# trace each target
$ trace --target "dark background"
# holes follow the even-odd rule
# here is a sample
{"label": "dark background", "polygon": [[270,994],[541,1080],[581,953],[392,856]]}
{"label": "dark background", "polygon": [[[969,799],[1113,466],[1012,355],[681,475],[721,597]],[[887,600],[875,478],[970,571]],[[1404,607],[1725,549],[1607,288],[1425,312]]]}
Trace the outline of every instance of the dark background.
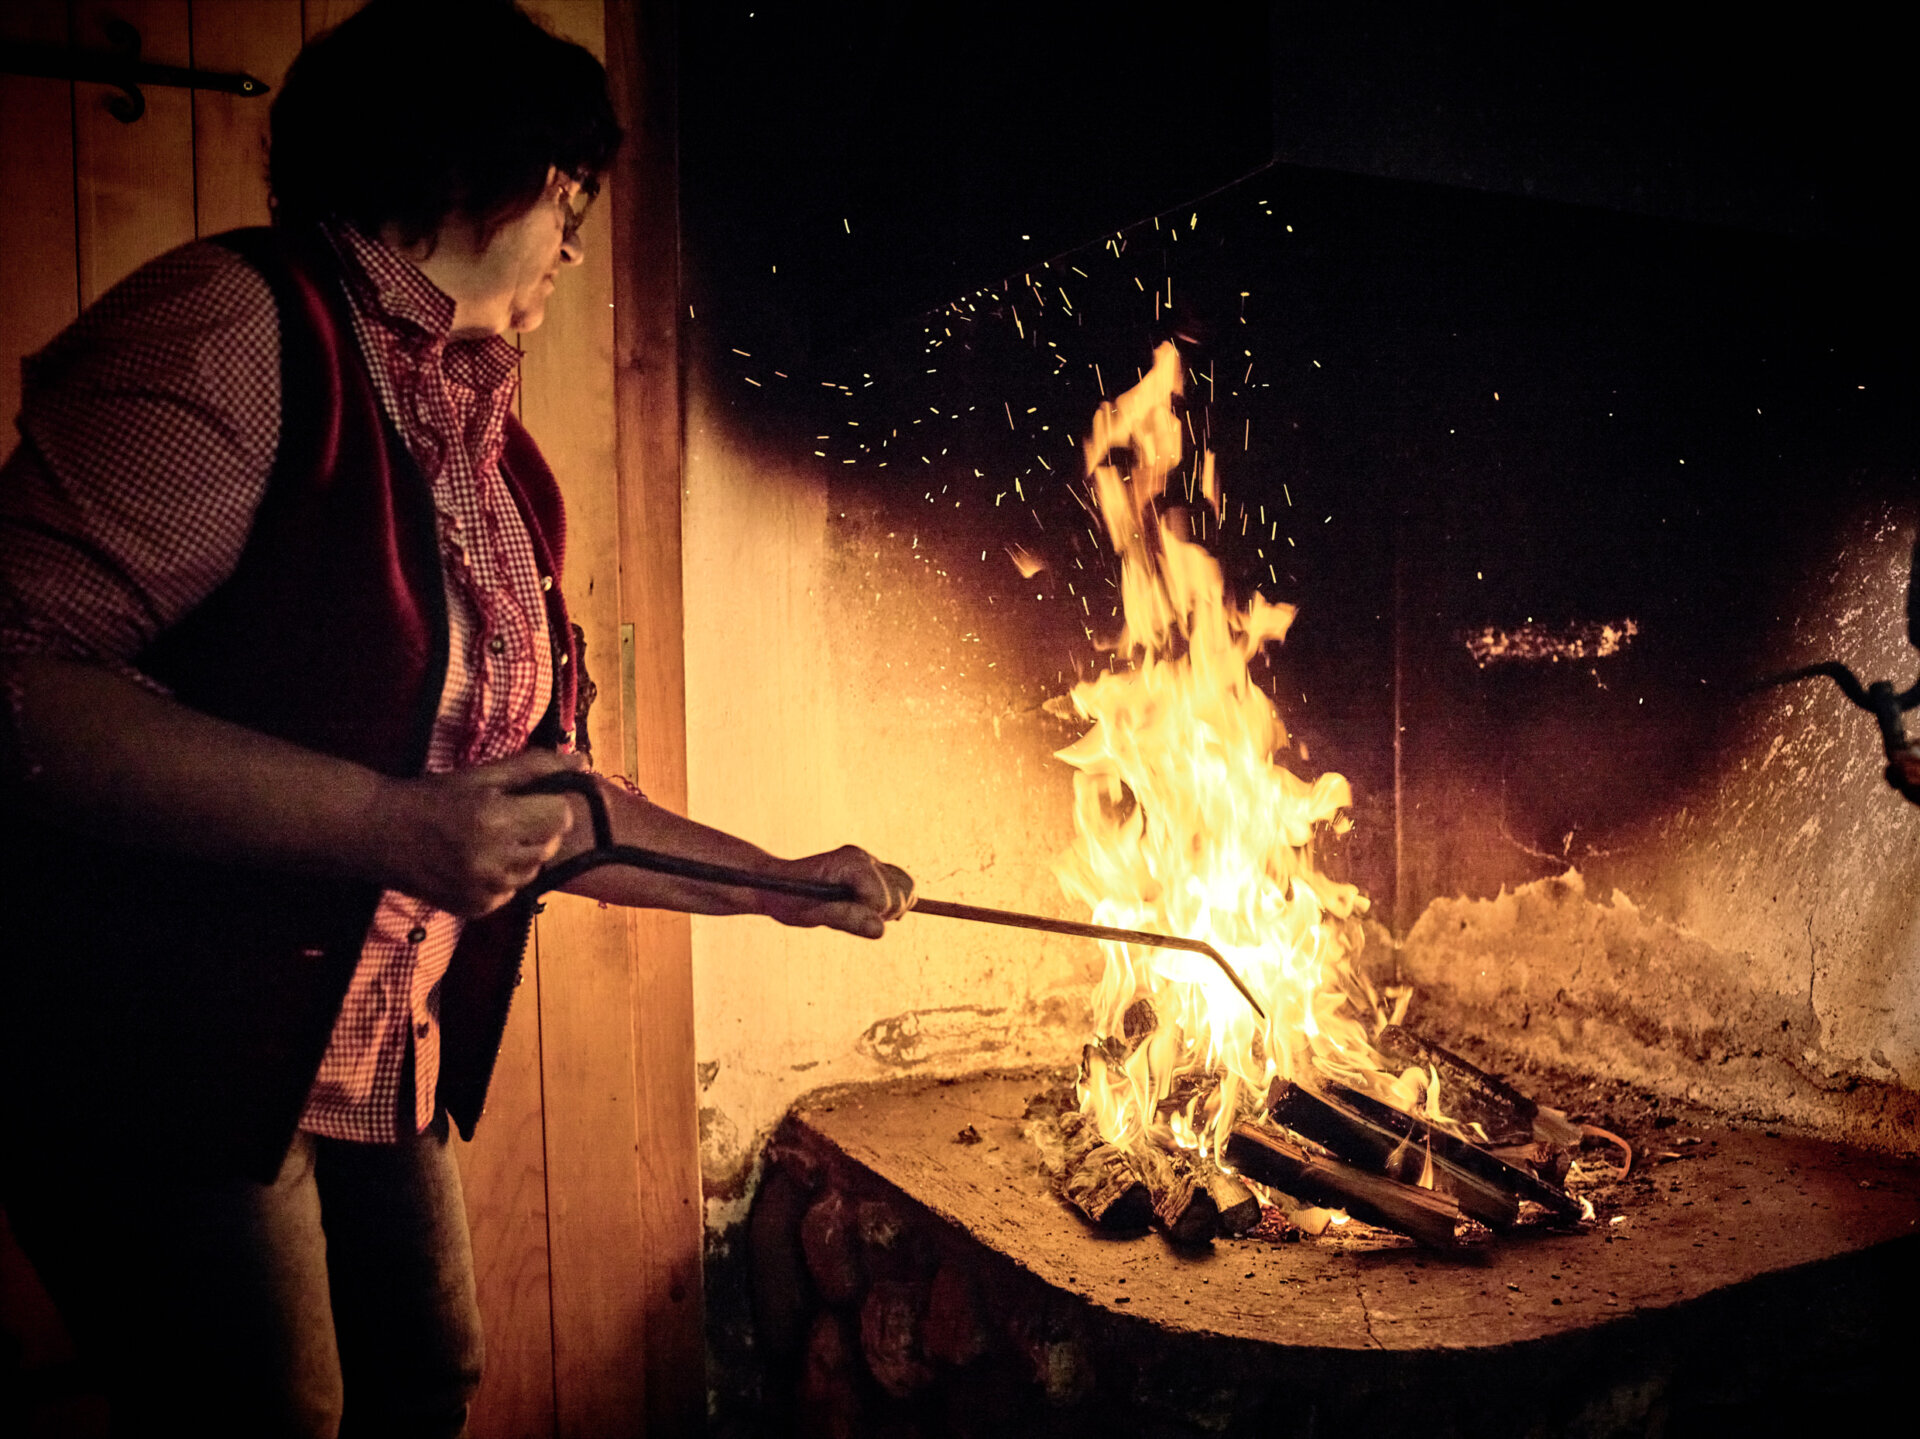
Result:
{"label": "dark background", "polygon": [[[1452,186],[1866,248],[1892,261],[1911,209],[1913,116],[1906,28],[1885,8],[1850,2],[1724,19],[1718,7],[1326,4],[1184,4],[1145,18],[1087,3],[925,5],[732,0],[684,8],[682,53],[683,199],[703,299],[720,315],[776,320],[826,348],[1216,189],[1271,162]],[[1894,266],[1906,302],[1913,292],[1905,267]]]}
{"label": "dark background", "polygon": [[[828,468],[834,504],[875,531],[909,528],[944,577],[1028,606],[1019,631],[1036,693],[1097,662],[1106,567],[1075,494],[1081,436],[1099,396],[1125,386],[1159,339],[1182,337],[1191,413],[1218,452],[1231,509],[1222,555],[1231,581],[1302,606],[1292,638],[1265,675],[1312,760],[1354,779],[1360,825],[1344,863],[1405,920],[1431,893],[1480,892],[1586,853],[1679,800],[1709,763],[1750,678],[1783,665],[1778,635],[1805,578],[1875,506],[1912,516],[1915,290],[1902,252],[1913,125],[1894,82],[1901,43],[1856,10],[1719,30],[1649,10],[1514,15],[1486,7],[1182,7],[1143,27],[1089,6],[970,6],[932,15],[867,5],[710,7],[684,18],[683,197],[696,345],[747,430]],[[1640,634],[1611,660],[1480,667],[1463,642],[1473,630],[1539,624],[1559,633],[1631,618]],[[1003,557],[1007,543],[1028,546],[1049,568],[1023,584]],[[1396,708],[1402,733],[1399,849],[1394,849]]]}

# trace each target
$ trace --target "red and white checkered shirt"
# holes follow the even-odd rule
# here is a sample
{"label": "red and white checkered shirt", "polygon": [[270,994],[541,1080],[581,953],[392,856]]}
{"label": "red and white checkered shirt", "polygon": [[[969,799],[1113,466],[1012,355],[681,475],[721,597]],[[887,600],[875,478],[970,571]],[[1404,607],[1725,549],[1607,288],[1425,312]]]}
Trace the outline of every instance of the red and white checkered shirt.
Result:
{"label": "red and white checkered shirt", "polygon": [[[196,242],[137,270],[24,367],[23,445],[7,463],[0,489],[0,652],[52,654],[106,664],[138,679],[133,657],[210,595],[235,570],[272,471],[280,428],[279,332],[274,296],[258,272],[225,247]],[[425,762],[430,774],[478,765],[519,753],[550,702],[554,673],[540,572],[530,538],[499,470],[506,418],[517,394],[518,352],[503,339],[450,340],[454,302],[400,255],[348,227],[327,231],[339,258],[357,339],[382,405],[430,486],[437,511],[450,626],[449,667]],[[438,989],[461,933],[459,918],[391,890],[382,896],[300,1125],[327,1137],[385,1143],[432,1120],[439,1054]],[[410,1076],[413,1113],[398,1112]]]}

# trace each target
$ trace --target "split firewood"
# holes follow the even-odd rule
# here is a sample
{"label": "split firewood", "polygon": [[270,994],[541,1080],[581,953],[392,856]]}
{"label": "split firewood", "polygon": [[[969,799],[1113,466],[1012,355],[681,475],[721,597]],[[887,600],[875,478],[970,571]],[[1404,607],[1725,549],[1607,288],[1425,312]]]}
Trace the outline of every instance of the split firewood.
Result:
{"label": "split firewood", "polygon": [[1209,1163],[1201,1167],[1202,1180],[1218,1211],[1217,1227],[1221,1234],[1235,1237],[1248,1233],[1260,1224],[1261,1208],[1258,1200],[1247,1186]]}
{"label": "split firewood", "polygon": [[1510,1228],[1518,1221],[1519,1197],[1511,1185],[1497,1184],[1485,1176],[1463,1168],[1430,1145],[1426,1126],[1404,1130],[1386,1127],[1361,1114],[1348,1105],[1315,1094],[1288,1080],[1278,1079],[1269,1090],[1266,1113],[1271,1120],[1328,1149],[1351,1164],[1381,1172],[1405,1183],[1416,1184],[1430,1161],[1433,1171],[1433,1188],[1452,1196],[1465,1213],[1496,1231]]}
{"label": "split firewood", "polygon": [[1142,996],[1133,1002],[1123,1014],[1121,1036],[1130,1052],[1146,1040],[1158,1027],[1158,1016],[1150,1000]]}
{"label": "split firewood", "polygon": [[1251,1121],[1235,1125],[1226,1147],[1226,1160],[1249,1179],[1313,1203],[1343,1210],[1358,1219],[1398,1231],[1433,1249],[1452,1248],[1462,1211],[1451,1197],[1402,1183],[1336,1160],[1313,1154],[1271,1128]]}
{"label": "split firewood", "polygon": [[844,1321],[831,1310],[822,1310],[816,1317],[807,1339],[799,1384],[799,1401],[803,1428],[822,1433],[855,1433],[862,1406],[858,1369],[860,1356],[857,1346],[849,1339]]}
{"label": "split firewood", "polygon": [[927,1298],[925,1286],[899,1280],[875,1281],[864,1299],[859,1316],[860,1347],[869,1372],[882,1389],[898,1400],[910,1397],[929,1384],[935,1375],[920,1349],[919,1332]]}
{"label": "split firewood", "polygon": [[1126,1154],[1103,1140],[1096,1124],[1075,1113],[1060,1120],[1065,1145],[1060,1193],[1095,1225],[1112,1231],[1145,1228],[1154,1212],[1153,1196]]}
{"label": "split firewood", "polygon": [[1224,1070],[1188,1070],[1176,1075],[1169,1086],[1168,1093],[1156,1103],[1156,1116],[1160,1118],[1186,1110],[1193,1100],[1218,1088],[1224,1078]]}
{"label": "split firewood", "polygon": [[1149,1039],[1158,1027],[1158,1016],[1150,1000],[1144,997],[1134,1000],[1123,1014],[1120,1033],[1100,1036],[1097,1040],[1083,1046],[1080,1074],[1083,1081],[1089,1076],[1093,1059],[1098,1055],[1113,1070],[1123,1069],[1139,1047]]}
{"label": "split firewood", "polygon": [[1327,1085],[1328,1098],[1352,1111],[1372,1125],[1418,1145],[1431,1148],[1437,1169],[1444,1162],[1450,1171],[1460,1171],[1485,1181],[1494,1188],[1543,1207],[1557,1220],[1570,1223],[1580,1220],[1586,1212],[1578,1199],[1529,1170],[1505,1162],[1486,1149],[1435,1128],[1429,1122],[1331,1080]]}
{"label": "split firewood", "polygon": [[1511,1146],[1489,1147],[1488,1152],[1507,1163],[1532,1172],[1545,1183],[1562,1188],[1571,1166],[1572,1154],[1565,1148],[1539,1141],[1532,1141],[1525,1144]]}
{"label": "split firewood", "polygon": [[943,1262],[932,1281],[925,1315],[921,1328],[922,1349],[928,1357],[955,1367],[968,1365],[987,1351],[989,1339],[974,1284],[965,1267]]}
{"label": "split firewood", "polygon": [[1196,1246],[1210,1243],[1215,1237],[1220,1210],[1208,1187],[1198,1180],[1189,1163],[1149,1142],[1132,1157],[1151,1194],[1154,1218],[1176,1244]]}
{"label": "split firewood", "polygon": [[1083,1044],[1080,1058],[1079,1079],[1083,1085],[1092,1077],[1094,1063],[1097,1058],[1114,1071],[1122,1070],[1130,1053],[1122,1040],[1113,1036],[1102,1036],[1097,1039]]}
{"label": "split firewood", "polygon": [[831,1304],[845,1305],[859,1298],[865,1279],[859,1256],[854,1205],[838,1190],[829,1188],[815,1201],[803,1216],[800,1229],[801,1247],[808,1269],[822,1298]]}
{"label": "split firewood", "polygon": [[1400,1025],[1384,1027],[1375,1038],[1376,1047],[1389,1058],[1435,1070],[1441,1076],[1444,1107],[1463,1123],[1478,1123],[1486,1133],[1489,1147],[1512,1145],[1538,1139],[1569,1148],[1579,1145],[1581,1130],[1559,1111],[1543,1106],[1502,1080]]}

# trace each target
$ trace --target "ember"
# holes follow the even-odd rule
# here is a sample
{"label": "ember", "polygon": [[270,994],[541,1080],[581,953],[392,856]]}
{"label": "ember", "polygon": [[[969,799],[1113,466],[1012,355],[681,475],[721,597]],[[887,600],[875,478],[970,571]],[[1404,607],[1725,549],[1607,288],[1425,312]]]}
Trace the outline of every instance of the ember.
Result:
{"label": "ember", "polygon": [[[1347,828],[1351,789],[1338,773],[1303,781],[1278,761],[1290,744],[1282,714],[1248,669],[1267,644],[1284,639],[1295,610],[1255,593],[1243,609],[1229,599],[1220,565],[1198,539],[1210,510],[1217,530],[1223,511],[1213,454],[1203,448],[1183,467],[1183,366],[1174,345],[1162,344],[1141,383],[1099,408],[1085,450],[1090,486],[1120,566],[1124,624],[1112,647],[1120,663],[1071,691],[1073,711],[1092,726],[1059,756],[1075,768],[1076,843],[1056,866],[1063,887],[1103,924],[1210,941],[1245,979],[1260,1004],[1240,1003],[1217,970],[1177,952],[1106,942],[1107,968],[1094,997],[1096,1036],[1084,1047],[1075,1115],[1067,1115],[1050,1161],[1064,1197],[1102,1228],[1144,1227],[1149,1217],[1178,1242],[1201,1242],[1257,1223],[1242,1177],[1291,1215],[1322,1205],[1446,1246],[1464,1215],[1500,1231],[1517,1222],[1523,1200],[1564,1221],[1581,1218],[1582,1205],[1561,1189],[1564,1150],[1581,1132],[1512,1094],[1497,1135],[1449,1120],[1441,1106],[1442,1083],[1471,1069],[1398,1044],[1398,1069],[1372,1033],[1397,1019],[1354,967],[1368,900],[1355,886],[1329,878],[1314,862],[1315,837]],[[1473,1141],[1545,1145],[1513,1165]],[[1483,1074],[1467,1091],[1482,1099],[1500,1086]]]}
{"label": "ember", "polygon": [[1637,621],[1628,617],[1619,622],[1578,625],[1557,631],[1546,625],[1530,623],[1511,630],[1488,626],[1463,636],[1463,642],[1480,666],[1507,661],[1549,661],[1609,658],[1627,648],[1640,631]]}

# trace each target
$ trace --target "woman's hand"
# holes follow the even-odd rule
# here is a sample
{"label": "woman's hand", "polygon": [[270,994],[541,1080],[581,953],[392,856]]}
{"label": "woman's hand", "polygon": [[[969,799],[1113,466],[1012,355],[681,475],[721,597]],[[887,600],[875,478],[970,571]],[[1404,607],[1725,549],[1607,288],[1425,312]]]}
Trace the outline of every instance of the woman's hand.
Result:
{"label": "woman's hand", "polygon": [[902,869],[880,861],[862,849],[851,845],[791,862],[784,868],[790,877],[847,886],[856,898],[846,901],[825,902],[768,894],[763,902],[767,913],[783,924],[802,927],[825,926],[870,939],[883,937],[886,921],[899,919],[913,906],[914,886],[911,877]]}
{"label": "woman's hand", "polygon": [[531,749],[509,759],[478,768],[390,783],[370,820],[383,884],[465,918],[477,918],[502,906],[536,877],[557,852],[572,826],[571,808],[564,795],[524,795],[513,792],[548,773],[585,767],[581,759]]}

